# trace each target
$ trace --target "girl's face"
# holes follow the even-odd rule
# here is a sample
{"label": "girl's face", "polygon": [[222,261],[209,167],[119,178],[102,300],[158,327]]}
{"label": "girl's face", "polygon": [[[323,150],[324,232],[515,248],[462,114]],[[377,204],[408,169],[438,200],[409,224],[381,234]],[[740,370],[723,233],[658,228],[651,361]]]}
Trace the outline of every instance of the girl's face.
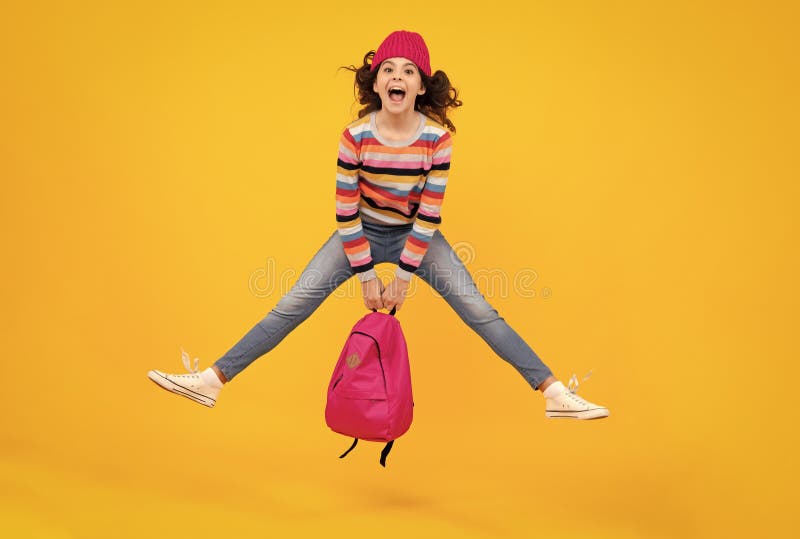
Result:
{"label": "girl's face", "polygon": [[378,69],[378,74],[372,89],[380,96],[383,109],[396,114],[413,111],[417,95],[425,94],[425,89],[422,84],[421,76],[417,67],[411,60],[401,57],[395,57],[384,60]]}

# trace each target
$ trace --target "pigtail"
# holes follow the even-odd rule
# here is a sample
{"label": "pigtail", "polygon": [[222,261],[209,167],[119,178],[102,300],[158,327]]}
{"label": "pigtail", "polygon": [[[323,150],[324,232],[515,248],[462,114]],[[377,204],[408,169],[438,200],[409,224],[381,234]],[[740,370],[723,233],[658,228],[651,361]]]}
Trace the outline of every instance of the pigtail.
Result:
{"label": "pigtail", "polygon": [[360,104],[365,106],[358,113],[358,119],[373,111],[381,109],[380,97],[372,90],[373,84],[377,77],[377,73],[371,71],[372,59],[377,51],[371,50],[366,53],[362,61],[362,65],[358,67],[354,65],[346,66],[342,66],[338,69],[345,69],[355,73],[354,90],[354,97]]}
{"label": "pigtail", "polygon": [[463,105],[462,101],[458,99],[458,90],[452,86],[448,77],[444,71],[438,70],[430,77],[420,71],[423,84],[426,89],[425,94],[416,97],[416,108],[428,116],[433,117],[448,128],[454,133],[457,131],[452,121],[447,117],[448,110],[456,108]]}

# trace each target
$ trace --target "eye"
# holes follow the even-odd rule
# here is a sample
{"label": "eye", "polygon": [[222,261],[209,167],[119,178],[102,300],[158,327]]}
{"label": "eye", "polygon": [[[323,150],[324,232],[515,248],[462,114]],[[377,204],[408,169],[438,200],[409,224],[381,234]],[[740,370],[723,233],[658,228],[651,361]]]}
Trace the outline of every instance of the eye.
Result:
{"label": "eye", "polygon": [[413,75],[414,71],[411,69],[407,69],[406,72],[407,74],[412,75]]}
{"label": "eye", "polygon": [[384,70],[386,72],[391,71],[391,68],[389,67],[385,67]]}

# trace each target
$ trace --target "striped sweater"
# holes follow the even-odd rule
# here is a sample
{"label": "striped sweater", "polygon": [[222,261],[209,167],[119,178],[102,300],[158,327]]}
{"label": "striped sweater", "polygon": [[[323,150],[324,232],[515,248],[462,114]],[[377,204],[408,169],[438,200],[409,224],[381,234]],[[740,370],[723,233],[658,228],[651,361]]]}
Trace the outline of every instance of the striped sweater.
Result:
{"label": "striped sweater", "polygon": [[362,220],[387,225],[413,224],[399,259],[396,276],[406,281],[417,270],[428,248],[431,238],[441,223],[440,211],[444,195],[450,163],[452,141],[449,131],[439,123],[420,113],[420,127],[408,141],[392,141],[383,139],[375,128],[375,111],[347,125],[341,136],[337,163],[336,212],[337,227],[349,262],[362,282],[376,277],[369,243],[362,229]]}

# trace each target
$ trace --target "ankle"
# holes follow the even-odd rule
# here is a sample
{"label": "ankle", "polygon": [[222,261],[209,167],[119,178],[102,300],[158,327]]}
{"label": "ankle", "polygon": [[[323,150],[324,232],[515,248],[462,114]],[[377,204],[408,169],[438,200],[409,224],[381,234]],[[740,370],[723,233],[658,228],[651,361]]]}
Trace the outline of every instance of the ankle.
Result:
{"label": "ankle", "polygon": [[557,380],[551,383],[542,393],[545,398],[554,398],[561,394],[566,388],[562,382]]}
{"label": "ankle", "polygon": [[199,373],[201,378],[206,385],[219,389],[223,387],[224,383],[220,378],[216,370],[212,367],[206,369]]}
{"label": "ankle", "polygon": [[542,382],[539,385],[536,389],[544,393],[545,390],[552,384],[558,381],[553,375],[549,376]]}
{"label": "ankle", "polygon": [[219,368],[214,365],[211,368],[217,376],[221,383],[224,384],[228,382],[228,380]]}

